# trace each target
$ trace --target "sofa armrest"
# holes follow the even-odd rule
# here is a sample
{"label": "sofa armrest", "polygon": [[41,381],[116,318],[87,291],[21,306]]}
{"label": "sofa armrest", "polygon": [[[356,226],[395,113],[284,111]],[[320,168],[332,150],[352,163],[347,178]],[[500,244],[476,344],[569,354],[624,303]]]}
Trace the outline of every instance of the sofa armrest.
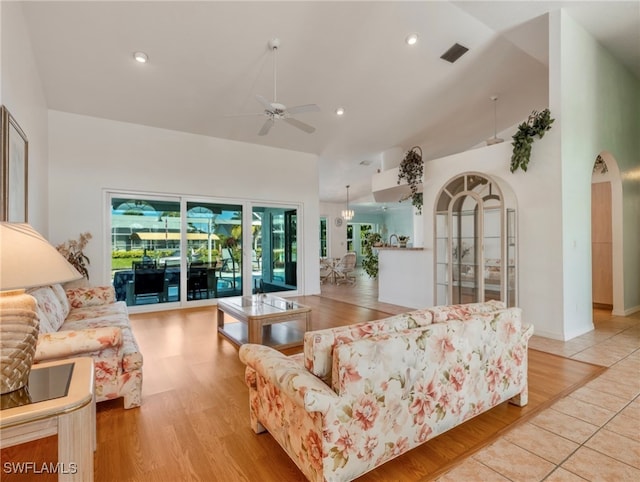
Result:
{"label": "sofa armrest", "polygon": [[83,288],[79,288],[66,290],[67,297],[72,308],[79,308],[91,306],[97,306],[116,302],[114,286],[108,285],[110,286],[103,286]]}
{"label": "sofa armrest", "polygon": [[290,358],[267,346],[255,344],[245,344],[240,347],[239,354],[241,361],[260,375],[298,405],[308,412],[319,412],[326,414],[331,408],[336,406],[338,397],[332,389],[306,369],[300,361]]}
{"label": "sofa armrest", "polygon": [[35,361],[42,361],[51,359],[72,357],[99,351],[111,347],[119,348],[122,344],[122,330],[118,327],[102,327],[80,330],[70,330],[40,334],[38,340],[34,357]]}

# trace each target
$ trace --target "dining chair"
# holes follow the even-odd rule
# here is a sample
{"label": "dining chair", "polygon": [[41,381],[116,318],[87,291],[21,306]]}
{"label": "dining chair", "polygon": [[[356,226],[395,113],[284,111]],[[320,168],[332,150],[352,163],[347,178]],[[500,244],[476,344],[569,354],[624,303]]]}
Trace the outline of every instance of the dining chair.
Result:
{"label": "dining chair", "polygon": [[351,283],[355,283],[356,279],[353,274],[355,270],[356,265],[357,257],[355,252],[347,252],[333,268],[333,271],[335,276],[336,284],[339,284],[343,282]]}
{"label": "dining chair", "polygon": [[326,281],[331,281],[333,274],[333,269],[331,260],[324,258],[320,258],[320,281],[323,285]]}

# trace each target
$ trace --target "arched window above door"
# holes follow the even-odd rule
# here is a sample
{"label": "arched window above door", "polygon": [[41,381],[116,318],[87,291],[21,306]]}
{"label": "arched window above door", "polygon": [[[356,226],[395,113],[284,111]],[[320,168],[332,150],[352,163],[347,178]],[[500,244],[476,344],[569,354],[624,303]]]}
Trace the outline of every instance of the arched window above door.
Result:
{"label": "arched window above door", "polygon": [[436,198],[435,211],[435,300],[438,305],[502,300],[512,307],[516,304],[516,249],[515,208],[505,206],[504,198],[498,184],[489,177],[477,172],[468,172],[455,177],[445,184]]}

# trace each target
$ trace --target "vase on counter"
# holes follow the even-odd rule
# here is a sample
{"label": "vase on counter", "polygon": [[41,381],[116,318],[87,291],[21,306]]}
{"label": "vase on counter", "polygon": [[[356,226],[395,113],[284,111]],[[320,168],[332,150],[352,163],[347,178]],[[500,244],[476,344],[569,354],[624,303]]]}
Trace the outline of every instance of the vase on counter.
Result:
{"label": "vase on counter", "polygon": [[407,243],[409,239],[409,237],[407,236],[400,236],[398,239],[399,247],[401,248],[405,248],[407,247]]}

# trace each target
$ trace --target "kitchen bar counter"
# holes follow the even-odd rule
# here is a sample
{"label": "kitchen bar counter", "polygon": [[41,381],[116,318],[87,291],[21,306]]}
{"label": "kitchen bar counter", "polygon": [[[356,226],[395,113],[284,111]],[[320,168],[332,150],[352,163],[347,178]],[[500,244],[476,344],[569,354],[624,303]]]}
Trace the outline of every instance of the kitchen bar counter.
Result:
{"label": "kitchen bar counter", "polygon": [[378,300],[385,303],[389,303],[410,308],[420,308],[432,305],[433,295],[432,275],[427,270],[427,259],[433,253],[421,247],[411,248],[387,247],[373,248],[378,250]]}

